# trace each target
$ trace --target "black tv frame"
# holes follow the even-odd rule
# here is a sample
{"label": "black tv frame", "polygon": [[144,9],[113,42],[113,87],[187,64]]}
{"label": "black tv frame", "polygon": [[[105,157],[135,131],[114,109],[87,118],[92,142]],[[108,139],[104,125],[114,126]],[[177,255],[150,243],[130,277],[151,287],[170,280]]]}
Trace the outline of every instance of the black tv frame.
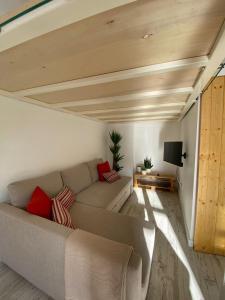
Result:
{"label": "black tv frame", "polygon": [[164,154],[163,159],[164,161],[177,166],[182,167],[183,167],[182,157],[186,158],[186,153],[182,154],[183,141],[168,141],[166,142],[164,142]]}

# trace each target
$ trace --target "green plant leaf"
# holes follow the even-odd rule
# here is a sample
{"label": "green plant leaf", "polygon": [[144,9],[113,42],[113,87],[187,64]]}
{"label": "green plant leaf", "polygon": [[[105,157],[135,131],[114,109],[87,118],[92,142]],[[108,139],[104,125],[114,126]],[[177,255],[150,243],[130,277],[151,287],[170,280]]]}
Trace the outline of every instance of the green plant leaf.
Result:
{"label": "green plant leaf", "polygon": [[123,158],[124,160],[124,155],[116,154],[114,157],[115,161],[118,162],[122,160]]}
{"label": "green plant leaf", "polygon": [[151,169],[153,166],[151,159],[151,158],[146,157],[144,160],[144,167],[147,169]]}
{"label": "green plant leaf", "polygon": [[123,167],[119,165],[119,161],[120,161],[125,157],[119,153],[121,148],[121,146],[119,144],[122,139],[122,137],[119,133],[114,130],[111,132],[109,132],[110,140],[111,138],[112,145],[109,145],[110,152],[112,153],[113,157],[113,169],[117,171],[119,171],[123,169]]}
{"label": "green plant leaf", "polygon": [[110,132],[112,133],[109,133],[111,140],[113,143],[114,144],[116,145],[119,144],[120,140],[121,142],[122,137],[118,132],[114,131]]}

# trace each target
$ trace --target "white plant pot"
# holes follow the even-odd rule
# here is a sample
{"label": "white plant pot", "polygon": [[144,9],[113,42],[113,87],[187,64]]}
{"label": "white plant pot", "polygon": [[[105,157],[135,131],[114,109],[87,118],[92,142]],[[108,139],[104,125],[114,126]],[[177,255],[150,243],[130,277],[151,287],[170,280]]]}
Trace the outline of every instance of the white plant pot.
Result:
{"label": "white plant pot", "polygon": [[147,173],[147,171],[146,170],[142,170],[142,175],[146,175]]}
{"label": "white plant pot", "polygon": [[151,169],[146,169],[147,174],[150,174],[151,173]]}
{"label": "white plant pot", "polygon": [[141,167],[137,167],[136,169],[138,173],[141,173],[142,170]]}

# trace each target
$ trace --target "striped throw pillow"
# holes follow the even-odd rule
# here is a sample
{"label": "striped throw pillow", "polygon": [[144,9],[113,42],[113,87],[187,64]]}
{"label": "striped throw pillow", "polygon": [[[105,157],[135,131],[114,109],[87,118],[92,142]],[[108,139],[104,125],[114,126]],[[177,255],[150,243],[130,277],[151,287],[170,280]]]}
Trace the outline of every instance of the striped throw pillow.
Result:
{"label": "striped throw pillow", "polygon": [[58,200],[66,209],[70,209],[75,200],[75,196],[73,192],[66,186],[51,200],[57,199],[55,200]]}
{"label": "striped throw pillow", "polygon": [[112,183],[118,180],[119,178],[120,180],[120,177],[118,173],[114,170],[112,170],[112,171],[104,173],[103,174],[104,179],[108,182],[111,183]]}
{"label": "striped throw pillow", "polygon": [[60,224],[71,228],[74,229],[73,223],[70,215],[69,210],[74,202],[75,200],[75,196],[73,192],[66,186],[53,198],[52,199],[52,211],[53,221],[54,221]]}
{"label": "striped throw pillow", "polygon": [[60,224],[71,228],[74,229],[74,228],[71,217],[69,212],[63,205],[60,201],[54,198],[53,200],[52,209],[53,221],[54,221]]}

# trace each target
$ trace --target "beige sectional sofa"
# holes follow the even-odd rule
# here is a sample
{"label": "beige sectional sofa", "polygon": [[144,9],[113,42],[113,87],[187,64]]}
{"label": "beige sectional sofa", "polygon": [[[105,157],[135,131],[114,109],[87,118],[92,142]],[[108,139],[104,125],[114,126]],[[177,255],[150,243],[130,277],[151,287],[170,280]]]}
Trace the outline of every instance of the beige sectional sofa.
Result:
{"label": "beige sectional sofa", "polygon": [[[84,163],[81,164],[63,171],[61,173],[64,184],[69,186],[74,192],[77,196],[76,201],[80,203],[117,212],[118,212],[128,198],[132,191],[132,180],[130,177],[122,176],[120,180],[117,181],[112,184],[106,182],[102,182],[98,181],[97,163],[102,162],[101,158],[90,162]],[[76,180],[73,179],[76,178]]]}
{"label": "beige sectional sofa", "polygon": [[[94,160],[60,172],[54,172],[41,177],[26,180],[10,184],[8,188],[12,204],[0,203],[0,260],[6,264],[53,298],[62,300],[67,298],[68,281],[74,278],[74,286],[79,278],[88,278],[87,286],[84,282],[80,294],[69,299],[84,300],[83,296],[85,291],[85,300],[103,300],[112,287],[113,277],[106,282],[102,273],[105,268],[124,272],[122,277],[124,293],[119,293],[120,297],[112,291],[110,299],[115,300],[144,300],[147,294],[155,236],[155,230],[154,225],[148,222],[140,221],[134,218],[117,213],[132,191],[132,182],[130,177],[123,177],[115,183],[98,182],[97,166],[98,160]],[[70,211],[73,222],[78,229],[73,230],[43,218],[29,214],[24,209],[34,189],[38,184],[43,189],[51,196],[57,194],[64,185],[68,185],[76,194],[76,200]],[[69,280],[65,268],[67,242],[73,234],[76,247],[76,230],[80,231],[83,239],[79,240],[79,247],[85,249],[84,265],[80,266],[79,272],[74,268]],[[115,251],[111,253],[109,249],[116,249],[120,245],[132,246],[132,251],[125,269],[115,263]],[[93,263],[91,257],[97,257],[90,271],[84,270],[88,263]],[[85,231],[90,235],[92,243],[85,241]],[[102,253],[97,261],[98,251]],[[101,260],[102,255],[104,259],[104,267]],[[96,284],[96,277],[99,283]],[[84,248],[88,244],[88,249]]]}

